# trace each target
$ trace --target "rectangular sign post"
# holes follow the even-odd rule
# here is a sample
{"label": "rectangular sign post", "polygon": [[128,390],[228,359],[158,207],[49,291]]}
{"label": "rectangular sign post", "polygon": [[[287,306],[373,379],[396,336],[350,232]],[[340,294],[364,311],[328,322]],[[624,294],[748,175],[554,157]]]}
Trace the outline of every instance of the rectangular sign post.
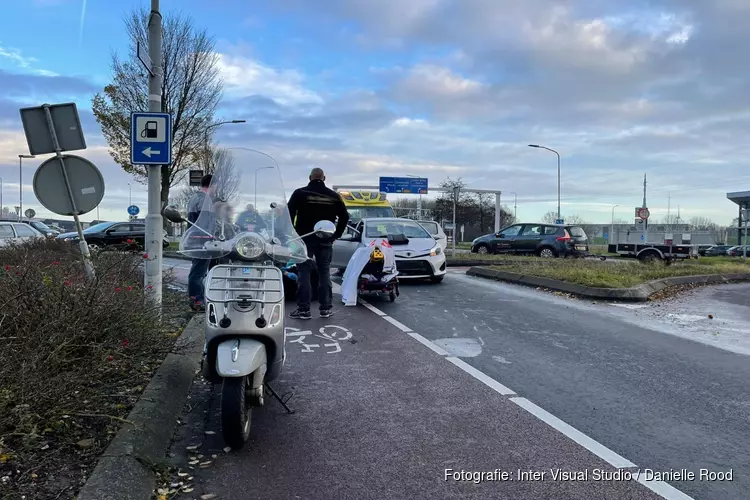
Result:
{"label": "rectangular sign post", "polygon": [[203,176],[203,170],[199,169],[191,169],[189,172],[189,186],[194,187],[200,186],[201,180]]}
{"label": "rectangular sign post", "polygon": [[136,165],[169,165],[172,161],[172,124],[171,115],[167,113],[145,112],[133,112],[131,116],[131,164]]}
{"label": "rectangular sign post", "polygon": [[379,177],[379,190],[386,193],[405,194],[428,194],[428,178],[404,177]]}

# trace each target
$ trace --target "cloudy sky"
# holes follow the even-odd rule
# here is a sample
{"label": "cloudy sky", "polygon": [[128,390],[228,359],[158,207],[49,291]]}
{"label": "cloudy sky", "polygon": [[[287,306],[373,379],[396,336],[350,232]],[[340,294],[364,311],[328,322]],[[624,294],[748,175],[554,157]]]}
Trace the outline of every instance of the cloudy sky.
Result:
{"label": "cloudy sky", "polygon": [[[683,218],[702,215],[727,224],[736,214],[736,207],[725,198],[728,191],[750,190],[748,170],[750,119],[750,69],[745,52],[750,45],[750,2],[746,0],[523,0],[315,0],[279,0],[274,2],[161,0],[164,12],[178,7],[215,36],[226,90],[219,118],[248,120],[247,124],[223,127],[216,138],[224,145],[241,145],[262,150],[278,158],[287,187],[303,183],[310,166],[323,166],[331,184],[377,184],[378,176],[421,175],[435,185],[447,177],[463,179],[470,187],[503,190],[503,202],[512,204],[517,193],[519,219],[532,220],[557,207],[557,166],[555,154],[526,146],[534,142],[557,150],[562,154],[562,216],[577,214],[592,222],[609,222],[614,204],[617,216],[629,219],[642,200],[642,174],[649,173],[649,207],[656,218],[666,216],[669,195],[673,214],[679,205]],[[125,53],[127,41],[121,19],[133,6],[149,4],[147,0],[31,0],[4,3],[0,34],[0,166],[5,206],[17,205],[19,188],[18,154],[28,153],[17,108],[72,100],[78,103],[89,148],[79,153],[98,164],[108,184],[100,218],[126,218],[130,177],[111,161],[90,110],[90,97],[109,81],[111,52]],[[46,215],[30,187],[38,160],[26,160],[23,176],[24,205]],[[132,198],[141,208],[146,206],[144,186],[133,182]]]}

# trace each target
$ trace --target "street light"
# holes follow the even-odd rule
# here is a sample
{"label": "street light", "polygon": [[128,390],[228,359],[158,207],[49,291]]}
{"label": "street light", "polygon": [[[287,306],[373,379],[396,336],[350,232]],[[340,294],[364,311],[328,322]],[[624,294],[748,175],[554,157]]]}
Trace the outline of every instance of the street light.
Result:
{"label": "street light", "polygon": [[2,218],[4,213],[3,194],[3,180],[1,176],[0,179],[0,218]]}
{"label": "street light", "polygon": [[608,243],[612,244],[613,239],[614,235],[614,214],[615,208],[619,206],[620,205],[615,205],[612,207],[611,228],[610,235]]}
{"label": "street light", "polygon": [[19,211],[18,218],[19,222],[22,221],[23,207],[23,187],[22,164],[22,159],[33,159],[36,157],[33,155],[28,155],[18,154],[19,162]]}
{"label": "street light", "polygon": [[514,195],[514,219],[516,219],[515,222],[517,222],[517,195],[514,191],[510,193]]}
{"label": "street light", "polygon": [[257,203],[257,175],[260,170],[267,169],[272,169],[275,167],[271,166],[268,166],[264,167],[260,167],[256,169],[255,174],[255,182],[254,189],[255,187],[254,202],[254,207],[256,211],[258,210]]}
{"label": "street light", "polygon": [[552,149],[542,146],[533,144],[529,144],[528,146],[534,148],[544,149],[552,152],[557,155],[558,163],[558,197],[557,218],[561,220],[560,201],[560,156],[558,152]]}
{"label": "street light", "polygon": [[206,127],[204,132],[205,136],[205,172],[203,173],[208,173],[209,161],[209,131],[214,128],[226,124],[233,124],[246,123],[246,120],[227,120],[229,121],[224,121],[213,124]]}

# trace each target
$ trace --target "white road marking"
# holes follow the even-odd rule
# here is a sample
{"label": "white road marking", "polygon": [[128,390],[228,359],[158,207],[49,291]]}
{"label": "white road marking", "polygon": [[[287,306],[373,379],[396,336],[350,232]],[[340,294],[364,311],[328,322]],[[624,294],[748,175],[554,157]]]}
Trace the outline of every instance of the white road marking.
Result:
{"label": "white road marking", "polygon": [[383,317],[384,316],[388,316],[383,312],[378,309],[367,302],[363,301],[365,300],[360,300],[360,301],[365,307],[379,316]]}
{"label": "white road marking", "polygon": [[457,357],[451,356],[445,358],[453,364],[460,368],[464,371],[500,394],[505,396],[516,395],[516,392],[493,379]]}
{"label": "white road marking", "polygon": [[398,321],[396,319],[386,315],[380,317],[390,323],[400,330],[405,333],[411,332],[412,330]]}
{"label": "white road marking", "polygon": [[589,437],[533,403],[527,399],[522,397],[512,397],[510,400],[566,436],[604,460],[616,468],[625,468],[636,467],[636,465],[628,460]]}
{"label": "white road marking", "polygon": [[634,474],[632,479],[648,488],[658,495],[668,500],[694,500],[694,499],[664,481],[646,480],[644,474]]}
{"label": "white road marking", "polygon": [[417,333],[412,331],[405,333],[432,350],[438,354],[442,356],[448,356],[451,354],[445,350],[424,337]]}
{"label": "white road marking", "polygon": [[[572,440],[576,443],[617,468],[635,468],[635,464],[569,425],[524,397],[518,397],[516,392],[484,373],[460,359],[452,355],[431,341],[410,329],[390,316],[370,304],[360,300],[365,307],[400,330],[438,354],[445,357],[451,363],[500,394],[506,396],[512,396],[508,399]],[[642,473],[639,478],[634,474],[632,478],[666,500],[695,500],[663,481],[646,481]],[[492,356],[497,362],[508,363],[505,359],[498,356]],[[482,322],[490,331],[494,331],[487,324]]]}

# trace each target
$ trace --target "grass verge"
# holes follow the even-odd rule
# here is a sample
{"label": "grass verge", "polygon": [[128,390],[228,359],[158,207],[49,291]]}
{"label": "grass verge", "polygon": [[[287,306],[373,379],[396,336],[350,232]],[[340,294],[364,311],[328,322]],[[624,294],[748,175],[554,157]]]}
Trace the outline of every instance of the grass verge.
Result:
{"label": "grass verge", "polygon": [[718,274],[750,273],[750,264],[737,259],[718,257],[679,262],[667,266],[660,262],[649,264],[636,261],[608,261],[573,259],[545,259],[533,257],[520,257],[492,256],[492,260],[498,262],[489,267],[504,271],[559,280],[593,287],[612,288],[623,288],[636,286],[645,282],[667,277]]}
{"label": "grass verge", "polygon": [[153,310],[145,305],[141,254],[102,251],[93,257],[98,278],[92,282],[86,280],[76,246],[54,240],[0,248],[0,499],[72,499],[91,473],[99,457],[121,426],[127,425],[127,416],[155,371],[172,348],[187,319],[179,296],[169,288],[169,276],[164,279],[163,321],[159,324]]}

